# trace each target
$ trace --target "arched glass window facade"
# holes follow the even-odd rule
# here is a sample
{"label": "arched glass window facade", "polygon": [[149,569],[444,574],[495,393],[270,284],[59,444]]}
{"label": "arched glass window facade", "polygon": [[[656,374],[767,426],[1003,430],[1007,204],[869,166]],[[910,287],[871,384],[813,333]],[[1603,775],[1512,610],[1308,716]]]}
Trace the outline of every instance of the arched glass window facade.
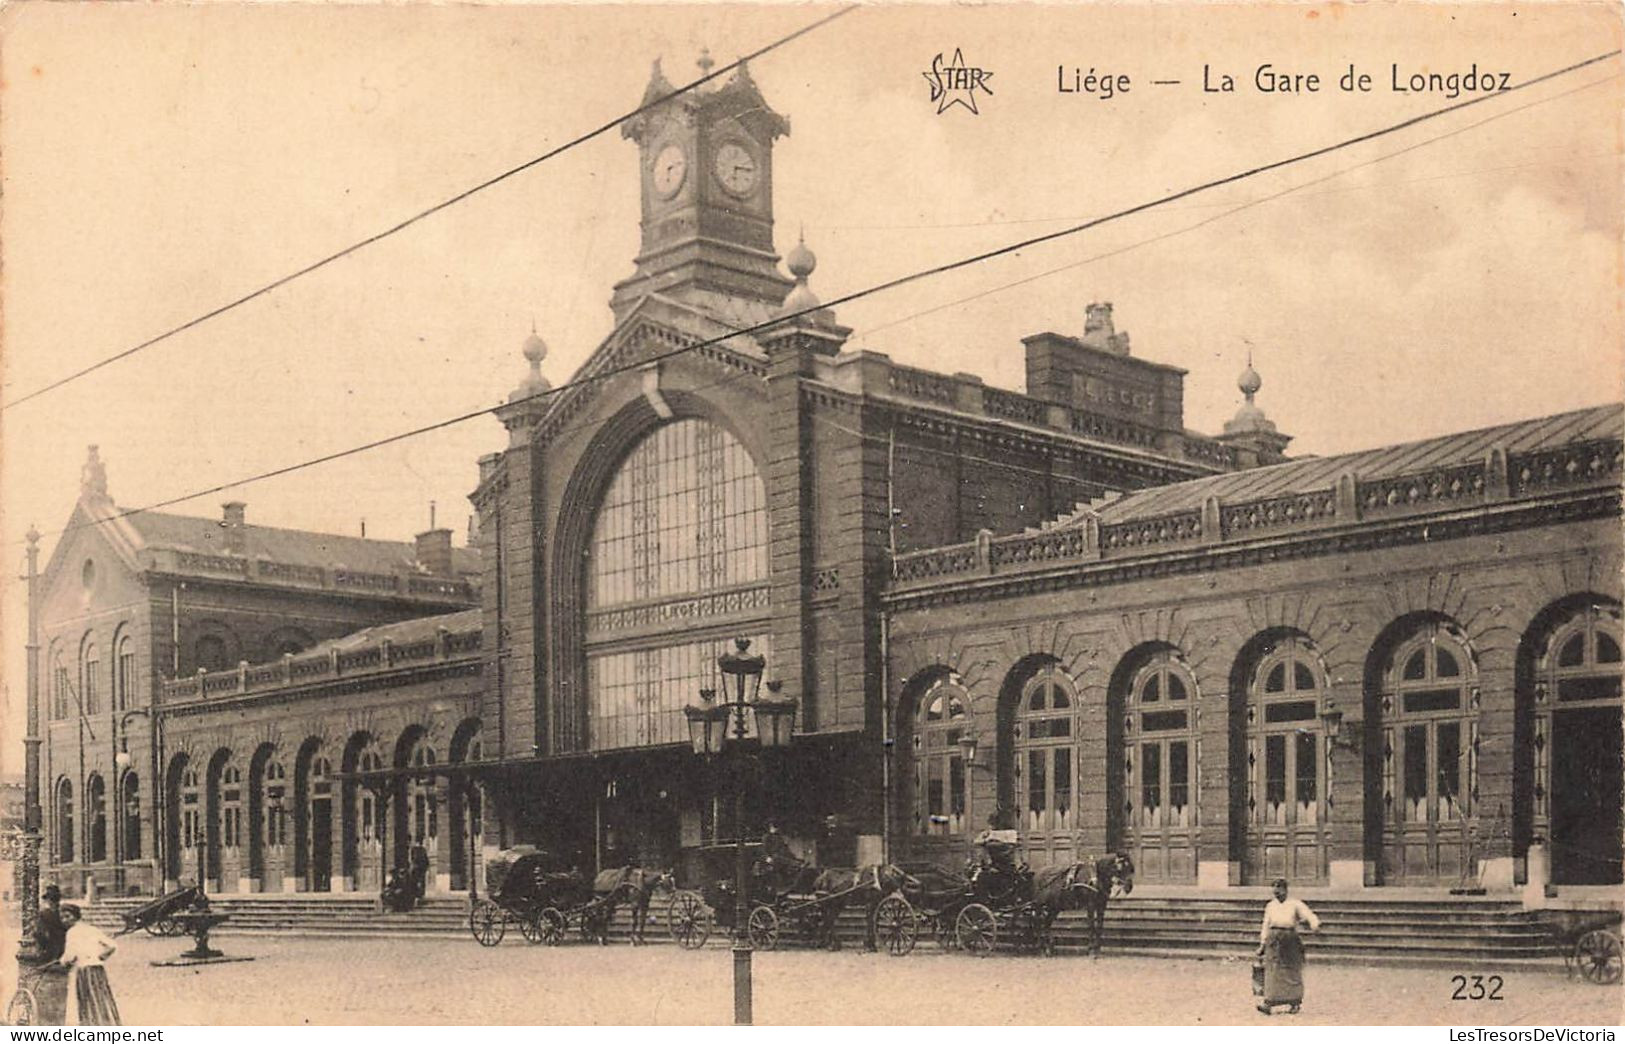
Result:
{"label": "arched glass window facade", "polygon": [[1621,796],[1622,729],[1621,620],[1617,606],[1594,604],[1577,609],[1555,629],[1541,653],[1537,669],[1530,745],[1533,749],[1533,829],[1549,846],[1552,881],[1557,884],[1619,884],[1622,879]]}
{"label": "arched glass window facade", "polygon": [[[600,749],[682,742],[688,738],[682,707],[694,701],[698,688],[717,685],[715,661],[737,634],[753,638],[753,652],[771,655],[766,636],[768,558],[765,486],[747,450],[730,432],[708,421],[688,417],[651,431],[622,461],[599,507],[587,555],[585,624],[590,746]],[[625,652],[625,640],[634,634],[643,648]]]}
{"label": "arched glass window facade", "polygon": [[1323,879],[1326,872],[1327,749],[1320,718],[1326,683],[1319,659],[1305,638],[1287,635],[1265,645],[1249,680],[1245,713],[1246,749],[1245,815],[1249,847],[1243,858],[1244,879],[1259,884],[1283,875],[1297,882]]}
{"label": "arched glass window facade", "polygon": [[138,702],[135,690],[137,683],[135,668],[135,657],[134,644],[130,636],[124,635],[119,640],[117,646],[114,685],[115,708],[121,710],[136,706]]}
{"label": "arched glass window facade", "polygon": [[912,832],[923,837],[963,839],[971,825],[968,780],[960,739],[974,734],[968,694],[951,676],[934,682],[918,699],[914,715],[912,740],[914,765],[912,815]]}
{"label": "arched glass window facade", "polygon": [[1074,725],[1076,694],[1070,679],[1057,667],[1052,666],[1040,671],[1023,687],[1015,713],[1015,762],[1021,785],[1018,790],[1023,834],[1028,860],[1038,865],[1072,858],[1078,805],[1076,741]]}
{"label": "arched glass window facade", "polygon": [[1472,813],[1476,783],[1477,691],[1473,683],[1474,662],[1457,628],[1441,621],[1420,625],[1396,646],[1384,665],[1378,704],[1381,733],[1381,812],[1383,828],[1383,881],[1458,879],[1463,855],[1463,823]]}
{"label": "arched glass window facade", "polygon": [[221,845],[226,848],[239,848],[243,841],[243,802],[241,769],[234,765],[227,765],[222,771],[220,781],[221,810],[222,816]]}
{"label": "arched glass window facade", "polygon": [[1186,881],[1195,876],[1196,785],[1197,775],[1195,727],[1196,686],[1191,674],[1174,650],[1163,648],[1144,656],[1130,677],[1121,710],[1121,819],[1125,842],[1141,876],[1149,880]]}

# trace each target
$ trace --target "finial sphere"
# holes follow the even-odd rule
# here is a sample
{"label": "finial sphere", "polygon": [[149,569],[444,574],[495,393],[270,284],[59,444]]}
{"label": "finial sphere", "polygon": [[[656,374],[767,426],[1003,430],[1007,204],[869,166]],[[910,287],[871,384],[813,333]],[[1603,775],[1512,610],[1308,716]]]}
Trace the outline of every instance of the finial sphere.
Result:
{"label": "finial sphere", "polygon": [[1261,387],[1262,383],[1260,375],[1249,365],[1238,378],[1238,386],[1245,396],[1255,395]]}
{"label": "finial sphere", "polygon": [[816,269],[817,260],[815,254],[805,246],[804,242],[798,242],[796,246],[791,249],[786,260],[787,266],[791,274],[799,280],[808,278]]}

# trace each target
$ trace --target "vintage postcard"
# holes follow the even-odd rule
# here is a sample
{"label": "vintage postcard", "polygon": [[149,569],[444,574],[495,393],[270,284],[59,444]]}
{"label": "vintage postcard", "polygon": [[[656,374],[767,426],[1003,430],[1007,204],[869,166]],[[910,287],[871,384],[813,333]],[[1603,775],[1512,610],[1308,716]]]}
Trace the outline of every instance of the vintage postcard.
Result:
{"label": "vintage postcard", "polygon": [[0,10],[0,212],[3,775],[4,1021],[27,1026],[800,1025],[1613,1026],[1621,1014],[1622,802],[1622,9],[1610,3],[447,5],[21,3]]}

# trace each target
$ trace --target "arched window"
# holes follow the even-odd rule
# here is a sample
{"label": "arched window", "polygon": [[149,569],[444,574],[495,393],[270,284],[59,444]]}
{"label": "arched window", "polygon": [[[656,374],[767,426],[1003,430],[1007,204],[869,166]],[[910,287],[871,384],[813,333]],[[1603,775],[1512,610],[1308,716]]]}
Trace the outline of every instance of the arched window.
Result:
{"label": "arched window", "polygon": [[[435,787],[435,778],[431,775],[411,777],[409,803],[411,814],[410,830],[412,842],[432,847],[438,834],[438,805]],[[410,760],[411,765],[417,769],[432,768],[436,763],[435,753],[425,740],[420,739],[414,748]]]}
{"label": "arched window", "polygon": [[222,637],[215,635],[205,635],[198,639],[195,646],[196,667],[211,672],[228,668],[226,642]]}
{"label": "arched window", "polygon": [[234,765],[227,765],[222,771],[220,779],[222,824],[221,845],[225,848],[238,848],[243,842],[243,814],[241,770]]}
{"label": "arched window", "polygon": [[1387,674],[1388,710],[1395,724],[1390,737],[1389,775],[1397,774],[1396,804],[1401,821],[1412,823],[1461,821],[1470,812],[1469,755],[1474,730],[1467,686],[1470,658],[1464,647],[1444,628],[1433,623],[1397,649]]}
{"label": "arched window", "polygon": [[[383,833],[382,811],[379,806],[375,793],[369,786],[364,785],[359,788],[359,822],[362,841],[380,841]],[[370,750],[363,752],[358,761],[358,770],[363,773],[378,772],[382,767],[381,758],[377,752]]]}
{"label": "arched window", "polygon": [[96,715],[102,711],[101,696],[100,666],[99,653],[94,643],[87,641],[83,648],[81,667],[80,695],[85,715]]}
{"label": "arched window", "polygon": [[1324,775],[1320,718],[1322,688],[1321,673],[1312,652],[1302,640],[1292,636],[1276,643],[1262,659],[1254,677],[1247,715],[1249,730],[1248,804],[1253,822],[1264,826],[1311,826],[1323,819]]}
{"label": "arched window", "polygon": [[1625,875],[1620,824],[1622,813],[1620,765],[1625,756],[1621,736],[1622,694],[1620,610],[1614,605],[1591,604],[1578,608],[1552,634],[1537,663],[1530,744],[1534,772],[1531,788],[1535,834],[1549,841],[1552,881],[1557,884],[1618,884]]}
{"label": "arched window", "polygon": [[138,775],[132,771],[126,773],[123,778],[121,791],[123,804],[122,822],[123,826],[123,854],[126,859],[141,859],[142,831],[140,813],[140,785]]}
{"label": "arched window", "polygon": [[76,702],[70,691],[70,680],[68,671],[60,655],[56,654],[53,658],[51,697],[51,718],[58,720],[69,718],[72,713],[70,709]]}
{"label": "arched window", "polygon": [[95,863],[107,861],[107,805],[104,779],[98,774],[92,774],[87,781],[86,789],[89,824],[88,840],[89,844],[88,861]]}
{"label": "arched window", "polygon": [[913,833],[923,836],[958,838],[966,836],[969,821],[968,781],[960,739],[975,736],[969,712],[970,697],[951,674],[935,682],[917,699],[912,740],[914,759]]}
{"label": "arched window", "polygon": [[1072,682],[1058,667],[1050,666],[1039,671],[1023,688],[1015,714],[1016,765],[1023,782],[1024,831],[1029,860],[1036,864],[1066,859],[1071,853],[1078,806],[1074,719],[1076,700]]}
{"label": "arched window", "polygon": [[267,763],[264,770],[265,830],[265,845],[270,846],[279,846],[286,843],[287,818],[286,801],[286,775],[284,765],[274,760]]}
{"label": "arched window", "polygon": [[1185,828],[1195,826],[1191,789],[1194,776],[1192,761],[1194,684],[1184,668],[1169,651],[1157,652],[1135,676],[1130,688],[1125,727],[1130,736],[1138,735],[1138,764],[1131,758],[1126,764],[1128,800],[1134,805],[1132,820],[1140,829]]}
{"label": "arched window", "polygon": [[[694,701],[697,689],[716,686],[716,659],[739,633],[752,638],[753,652],[771,655],[766,636],[768,557],[764,483],[747,450],[731,433],[711,422],[692,418],[674,421],[653,431],[630,451],[609,484],[597,513],[587,557],[585,622],[590,745],[597,749],[684,742],[688,733],[682,707]],[[593,644],[622,636],[634,628],[645,647],[638,651],[594,651]],[[713,622],[722,633],[696,638],[695,632]]]}
{"label": "arched window", "polygon": [[123,710],[137,705],[134,643],[129,635],[124,635],[119,640],[117,646],[114,700],[116,709]]}
{"label": "arched window", "polygon": [[59,781],[56,791],[56,862],[61,865],[74,863],[75,849],[75,825],[72,782],[64,778]]}
{"label": "arched window", "polygon": [[189,766],[183,774],[181,785],[181,842],[183,849],[190,850],[198,846],[203,840],[201,790],[199,783],[199,774],[195,768]]}

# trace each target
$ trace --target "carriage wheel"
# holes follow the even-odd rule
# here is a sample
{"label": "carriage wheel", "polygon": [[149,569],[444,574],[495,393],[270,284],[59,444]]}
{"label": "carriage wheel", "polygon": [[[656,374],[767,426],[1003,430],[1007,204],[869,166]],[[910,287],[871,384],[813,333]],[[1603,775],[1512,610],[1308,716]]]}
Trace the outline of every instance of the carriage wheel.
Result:
{"label": "carriage wheel", "polygon": [[667,911],[667,926],[672,937],[683,949],[697,949],[704,946],[711,932],[712,920],[701,897],[692,891],[680,890],[672,894]]}
{"label": "carriage wheel", "polygon": [[1583,976],[1594,984],[1607,985],[1619,982],[1622,976],[1622,949],[1620,937],[1605,929],[1598,929],[1583,934],[1576,944],[1574,952],[1576,962]]}
{"label": "carriage wheel", "polygon": [[26,988],[19,988],[8,1003],[5,1014],[6,1025],[17,1026],[30,1026],[38,1024],[38,1010],[37,1003],[31,991]]}
{"label": "carriage wheel", "polygon": [[997,919],[988,907],[979,903],[971,903],[961,910],[955,922],[955,938],[959,949],[969,954],[983,956],[993,953],[997,939]]}
{"label": "carriage wheel", "polygon": [[563,941],[568,925],[565,915],[555,907],[546,907],[533,916],[532,923],[537,935],[535,941],[551,946],[559,945]]}
{"label": "carriage wheel", "polygon": [[754,949],[761,950],[773,950],[776,946],[780,931],[779,917],[773,909],[764,905],[758,905],[750,911],[747,923],[747,935]]}
{"label": "carriage wheel", "polygon": [[469,913],[469,926],[474,937],[482,946],[493,947],[500,943],[506,932],[506,914],[496,903],[486,900],[475,902]]}
{"label": "carriage wheel", "polygon": [[906,898],[894,894],[883,899],[875,910],[875,929],[878,942],[893,956],[905,956],[915,948],[918,932],[918,915]]}

